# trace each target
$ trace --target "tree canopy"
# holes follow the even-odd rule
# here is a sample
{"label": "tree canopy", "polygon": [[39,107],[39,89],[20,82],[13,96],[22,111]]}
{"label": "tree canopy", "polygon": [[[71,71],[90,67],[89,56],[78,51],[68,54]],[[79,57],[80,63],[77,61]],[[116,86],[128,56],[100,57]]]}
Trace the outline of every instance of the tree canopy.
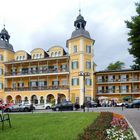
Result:
{"label": "tree canopy", "polygon": [[107,70],[121,70],[124,66],[125,64],[122,62],[118,61],[114,63],[110,63],[107,67]]}
{"label": "tree canopy", "polygon": [[134,59],[134,63],[132,67],[134,69],[140,69],[140,3],[136,3],[135,6],[136,4],[136,9],[137,15],[132,17],[131,16],[131,21],[125,21],[127,28],[129,28],[130,29],[128,35],[129,36],[128,39],[129,43],[131,47],[128,50],[131,55],[133,55]]}

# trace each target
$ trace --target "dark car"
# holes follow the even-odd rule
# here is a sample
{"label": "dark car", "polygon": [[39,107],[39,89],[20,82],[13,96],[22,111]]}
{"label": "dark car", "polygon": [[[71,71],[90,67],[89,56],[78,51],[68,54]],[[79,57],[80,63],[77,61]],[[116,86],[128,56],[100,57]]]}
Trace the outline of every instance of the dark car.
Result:
{"label": "dark car", "polygon": [[19,104],[21,105],[13,105],[8,107],[3,110],[6,112],[27,112],[31,111],[31,109],[29,105],[23,105]]}
{"label": "dark car", "polygon": [[55,104],[57,105],[52,106],[52,110],[55,111],[60,111],[73,110],[73,104],[69,101],[64,102],[59,104]]}
{"label": "dark car", "polygon": [[94,101],[87,101],[85,105],[85,107],[89,107],[89,108],[93,107],[97,107],[99,105]]}
{"label": "dark car", "polygon": [[140,106],[140,100],[136,100],[132,101],[132,103],[129,103],[125,104],[125,107],[128,108],[137,108],[135,107],[139,108]]}

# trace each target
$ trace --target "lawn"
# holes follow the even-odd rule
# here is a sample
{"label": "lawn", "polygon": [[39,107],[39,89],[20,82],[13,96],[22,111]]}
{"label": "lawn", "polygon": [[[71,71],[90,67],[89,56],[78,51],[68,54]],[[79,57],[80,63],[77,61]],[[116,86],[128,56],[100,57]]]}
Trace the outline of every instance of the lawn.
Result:
{"label": "lawn", "polygon": [[84,128],[85,128],[95,120],[99,114],[97,113],[90,112],[86,113],[80,112],[71,112],[67,113],[66,112],[62,113],[44,113],[36,114],[38,113],[30,114],[10,114],[12,126],[10,129],[7,122],[5,122],[5,128],[3,132],[0,128],[0,140],[72,140],[76,139],[77,135],[82,132]]}

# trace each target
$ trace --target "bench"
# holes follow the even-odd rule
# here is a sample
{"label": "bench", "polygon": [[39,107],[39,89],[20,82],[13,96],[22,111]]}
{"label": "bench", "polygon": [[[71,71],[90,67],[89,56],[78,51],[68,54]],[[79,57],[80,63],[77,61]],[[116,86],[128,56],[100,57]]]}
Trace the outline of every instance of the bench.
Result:
{"label": "bench", "polygon": [[4,122],[7,121],[9,122],[9,126],[11,129],[11,123],[9,114],[7,114],[3,113],[3,110],[2,112],[0,115],[0,121],[2,124],[2,130],[4,130]]}

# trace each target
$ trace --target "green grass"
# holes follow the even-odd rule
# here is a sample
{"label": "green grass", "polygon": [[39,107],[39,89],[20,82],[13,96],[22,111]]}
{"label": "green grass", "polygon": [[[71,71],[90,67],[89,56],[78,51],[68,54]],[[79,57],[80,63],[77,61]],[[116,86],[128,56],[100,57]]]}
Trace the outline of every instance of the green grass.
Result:
{"label": "green grass", "polygon": [[7,122],[5,122],[5,127],[3,132],[0,128],[0,140],[72,140],[76,139],[77,135],[82,132],[84,128],[85,128],[95,120],[99,114],[91,112],[91,113],[76,112],[72,112],[68,113],[64,112],[66,113],[44,113],[36,114],[38,113],[30,114],[10,114],[12,126],[10,129]]}

